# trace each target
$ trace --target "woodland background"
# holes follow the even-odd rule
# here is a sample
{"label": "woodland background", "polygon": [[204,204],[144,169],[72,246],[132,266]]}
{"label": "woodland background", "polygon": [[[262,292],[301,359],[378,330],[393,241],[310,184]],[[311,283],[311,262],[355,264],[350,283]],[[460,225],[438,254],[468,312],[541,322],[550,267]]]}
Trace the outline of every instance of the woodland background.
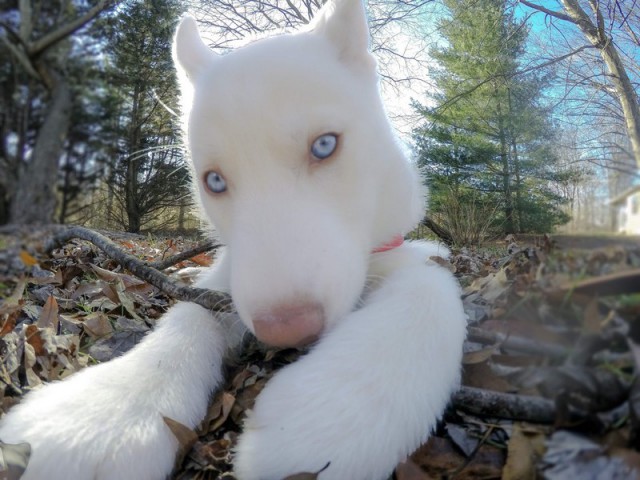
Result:
{"label": "woodland background", "polygon": [[[412,159],[424,169],[431,190],[430,207],[431,220],[451,233],[457,244],[477,243],[490,236],[528,232],[603,232],[617,229],[609,200],[637,182],[640,162],[640,111],[638,100],[640,70],[640,8],[635,0],[592,0],[371,0],[368,4],[374,53],[379,61],[383,92],[400,137]],[[193,211],[184,149],[180,134],[178,90],[171,58],[172,33],[180,16],[188,10],[196,15],[211,47],[222,53],[258,34],[307,23],[323,0],[150,0],[146,1],[80,0],[2,0],[0,12],[0,224],[67,223],[132,232],[192,230],[202,226]]]}
{"label": "woodland background", "polygon": [[[469,479],[548,480],[640,478],[640,245],[636,236],[596,236],[619,229],[610,200],[640,182],[640,104],[640,2],[631,0],[369,0],[372,49],[379,62],[382,92],[399,138],[411,159],[423,170],[430,188],[429,215],[414,235],[423,236],[428,228],[453,245],[451,259],[429,258],[457,276],[469,325],[464,357],[462,386],[429,441],[395,469],[393,480]],[[308,23],[322,0],[0,0],[0,409],[6,413],[26,393],[45,382],[60,379],[88,365],[116,357],[134,346],[176,300],[194,301],[216,312],[230,307],[228,296],[189,288],[188,267],[211,265],[217,244],[195,240],[202,227],[190,198],[190,174],[180,133],[178,90],[171,58],[171,39],[179,17],[188,10],[197,17],[207,42],[220,53],[272,31]],[[301,354],[293,350],[266,350],[248,335],[244,350],[229,366],[228,382],[213,398],[206,417],[195,432],[174,421],[167,423],[182,444],[173,479],[232,479],[232,452],[246,412],[273,372]],[[23,446],[0,443],[0,453],[15,462],[0,466],[0,473],[24,471],[30,457]],[[317,474],[308,471],[291,479],[316,479]],[[390,346],[386,354],[402,354],[401,346]],[[589,235],[536,235],[553,232]],[[54,224],[80,224],[93,230]],[[111,241],[94,230],[105,229]]]}

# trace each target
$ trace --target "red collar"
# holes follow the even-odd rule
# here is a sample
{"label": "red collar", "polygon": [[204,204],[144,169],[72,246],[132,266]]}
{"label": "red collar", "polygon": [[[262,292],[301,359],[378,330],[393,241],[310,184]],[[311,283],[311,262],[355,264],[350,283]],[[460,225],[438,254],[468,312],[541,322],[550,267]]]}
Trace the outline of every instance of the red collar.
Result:
{"label": "red collar", "polygon": [[392,240],[372,250],[372,253],[379,253],[386,252],[401,246],[404,242],[404,236],[399,234],[394,236]]}

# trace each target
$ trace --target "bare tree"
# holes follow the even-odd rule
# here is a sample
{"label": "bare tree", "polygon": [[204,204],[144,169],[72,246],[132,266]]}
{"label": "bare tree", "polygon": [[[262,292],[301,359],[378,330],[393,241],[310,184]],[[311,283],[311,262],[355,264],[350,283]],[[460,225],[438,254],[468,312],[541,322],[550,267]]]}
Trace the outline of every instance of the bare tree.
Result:
{"label": "bare tree", "polygon": [[625,126],[631,147],[631,153],[638,168],[640,168],[640,109],[638,93],[632,79],[638,75],[637,56],[627,55],[622,45],[626,42],[640,47],[640,39],[638,35],[640,24],[640,16],[637,3],[618,0],[556,0],[560,10],[555,10],[528,0],[518,0],[523,5],[549,16],[551,26],[556,19],[576,26],[583,36],[598,53],[604,66],[606,75],[602,76],[598,74],[584,75],[577,80],[583,85],[591,85],[602,94],[612,96],[620,106],[621,120]]}
{"label": "bare tree", "polygon": [[12,184],[3,186],[11,197],[10,204],[9,221],[13,223],[47,223],[53,220],[56,204],[55,189],[59,160],[63,153],[65,138],[69,127],[72,102],[71,88],[65,75],[65,65],[71,46],[66,40],[118,0],[97,0],[92,7],[82,9],[79,5],[67,1],[55,2],[40,0],[18,0],[17,10],[5,12],[0,19],[0,40],[13,59],[30,78],[30,82],[45,88],[48,96],[43,123],[39,126],[33,147],[28,158],[22,151],[18,156],[20,160]]}

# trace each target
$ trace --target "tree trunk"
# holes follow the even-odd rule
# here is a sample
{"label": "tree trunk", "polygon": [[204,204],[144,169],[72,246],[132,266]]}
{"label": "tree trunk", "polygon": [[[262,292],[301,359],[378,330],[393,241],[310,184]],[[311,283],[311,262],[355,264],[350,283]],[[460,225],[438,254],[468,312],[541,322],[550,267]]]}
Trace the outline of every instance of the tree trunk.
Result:
{"label": "tree trunk", "polygon": [[622,108],[626,126],[636,164],[640,169],[640,107],[637,95],[622,60],[612,39],[607,36],[604,21],[599,5],[592,3],[596,19],[597,25],[594,24],[576,0],[561,0],[564,8],[573,21],[580,29],[591,44],[598,49],[610,73],[609,78],[615,90]]}
{"label": "tree trunk", "polygon": [[53,83],[51,91],[51,102],[44,122],[37,135],[35,145],[30,159],[22,166],[17,185],[15,196],[11,205],[10,222],[16,224],[36,224],[51,223],[54,218],[56,203],[56,184],[59,159],[69,127],[72,102],[70,88],[63,76],[53,71],[48,72]]}
{"label": "tree trunk", "polygon": [[138,116],[141,109],[142,95],[138,84],[136,84],[133,94],[131,120],[128,145],[128,153],[126,169],[125,186],[125,201],[128,224],[127,231],[131,233],[139,233],[142,222],[138,200],[138,175],[141,162],[139,156],[140,135],[139,134],[140,124]]}
{"label": "tree trunk", "polygon": [[[500,154],[502,169],[503,188],[504,198],[505,224],[504,233],[507,234],[514,233],[513,202],[511,187],[511,174],[510,170],[508,148],[504,123],[504,119],[500,102],[498,99],[497,106],[497,110],[499,126]],[[496,90],[496,96],[498,96],[497,88]]]}
{"label": "tree trunk", "polygon": [[[514,167],[515,187],[515,209],[516,231],[520,233],[523,231],[523,227],[522,182],[520,174],[520,166],[517,139],[512,127],[509,129],[513,163]],[[513,115],[513,109],[511,91],[508,87],[507,91],[509,111],[510,115]]]}

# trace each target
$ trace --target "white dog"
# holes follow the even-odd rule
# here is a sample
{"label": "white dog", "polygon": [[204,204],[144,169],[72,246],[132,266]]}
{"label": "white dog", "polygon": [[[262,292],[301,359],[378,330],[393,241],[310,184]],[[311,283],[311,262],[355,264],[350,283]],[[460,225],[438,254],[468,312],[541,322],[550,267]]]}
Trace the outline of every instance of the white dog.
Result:
{"label": "white dog", "polygon": [[[320,479],[383,479],[427,438],[459,382],[459,370],[466,324],[456,281],[447,270],[426,259],[447,252],[431,243],[403,242],[401,236],[422,219],[424,200],[419,177],[396,144],[379,97],[375,62],[368,50],[368,32],[362,0],[329,0],[305,31],[261,40],[219,58],[201,41],[194,20],[188,17],[181,22],[175,41],[175,57],[193,89],[188,124],[188,138],[200,202],[228,248],[198,286],[230,292],[243,323],[263,341],[276,346],[295,346],[316,342],[308,354],[276,374],[257,399],[236,449],[235,468],[240,479],[279,479],[295,473],[323,470]],[[7,443],[30,442],[33,451],[24,479],[123,480],[164,479],[171,473],[178,444],[161,417],[166,416],[193,428],[204,418],[210,396],[222,382],[221,367],[226,350],[234,343],[222,324],[203,307],[181,302],[167,313],[154,331],[129,353],[31,393],[1,421],[0,439]]]}

